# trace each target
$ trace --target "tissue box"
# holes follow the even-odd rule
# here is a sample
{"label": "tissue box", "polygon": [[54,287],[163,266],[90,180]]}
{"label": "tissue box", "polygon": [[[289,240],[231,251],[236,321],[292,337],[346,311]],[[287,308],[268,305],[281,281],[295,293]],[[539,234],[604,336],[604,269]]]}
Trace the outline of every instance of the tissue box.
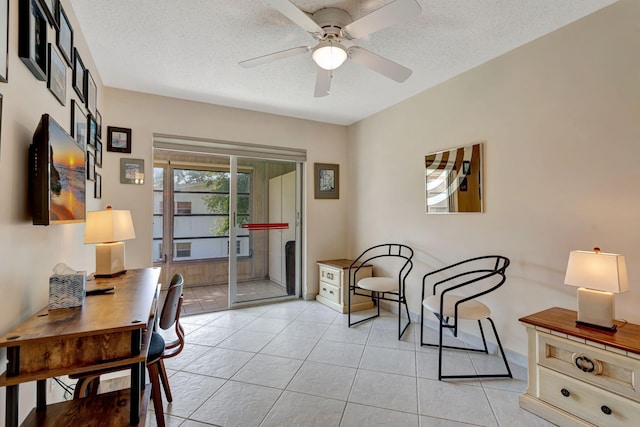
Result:
{"label": "tissue box", "polygon": [[50,276],[49,285],[49,301],[48,310],[82,306],[85,298],[86,276],[86,272],[79,272],[76,274],[55,274]]}

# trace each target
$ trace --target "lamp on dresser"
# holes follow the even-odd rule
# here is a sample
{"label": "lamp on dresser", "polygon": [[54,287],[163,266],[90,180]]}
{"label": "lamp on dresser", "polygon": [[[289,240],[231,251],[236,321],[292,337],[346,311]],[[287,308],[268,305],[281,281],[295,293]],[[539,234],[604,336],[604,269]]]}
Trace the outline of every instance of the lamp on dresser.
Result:
{"label": "lamp on dresser", "polygon": [[124,257],[125,249],[123,240],[135,239],[135,233],[130,212],[127,210],[113,210],[111,206],[107,206],[106,210],[100,211],[91,211],[87,213],[84,244],[96,243],[96,266],[95,277],[113,277],[126,272],[124,265]]}
{"label": "lamp on dresser", "polygon": [[616,332],[616,326],[613,321],[615,310],[615,293],[622,293],[629,290],[629,286],[624,256],[618,254],[602,253],[598,247],[591,251],[584,251],[576,250],[570,252],[565,279],[565,284],[579,287],[577,297],[577,325],[589,327],[610,332]]}

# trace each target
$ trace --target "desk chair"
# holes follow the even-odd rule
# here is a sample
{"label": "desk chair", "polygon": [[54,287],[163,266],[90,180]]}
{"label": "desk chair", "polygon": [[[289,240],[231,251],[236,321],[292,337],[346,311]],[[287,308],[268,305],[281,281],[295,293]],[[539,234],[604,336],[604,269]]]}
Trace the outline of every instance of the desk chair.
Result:
{"label": "desk chair", "polygon": [[[490,316],[491,312],[489,307],[476,299],[497,289],[504,284],[506,277],[505,272],[510,263],[508,258],[501,256],[483,256],[462,261],[426,274],[423,279],[421,314],[421,346],[429,346],[438,347],[439,352],[438,371],[438,379],[497,378],[512,378],[512,374],[509,366],[494,323]],[[486,318],[490,323],[507,372],[495,374],[461,375],[442,375],[442,358],[443,348],[489,353],[481,321]],[[443,345],[443,329],[451,329],[455,338],[458,333],[458,323],[459,319],[477,320],[484,347],[480,349]],[[433,313],[438,320],[439,326],[439,340],[437,344],[424,342],[424,308]],[[431,296],[425,296],[427,287],[430,280],[438,280],[433,283]],[[444,277],[439,280],[434,277]],[[458,292],[453,295],[452,291]]]}
{"label": "desk chair", "polygon": [[[160,381],[162,383],[168,402],[172,402],[172,397],[163,360],[177,355],[183,350],[185,342],[185,332],[179,321],[183,298],[182,292],[184,283],[183,275],[177,273],[172,278],[163,306],[159,320],[155,326],[156,330],[152,331],[146,363],[151,384],[151,396],[153,400],[157,423],[158,427],[165,427]],[[115,371],[113,370],[106,370],[102,371],[95,371],[69,377],[78,380],[75,387],[74,399],[97,394],[101,375]],[[173,327],[177,338],[168,344],[157,329],[165,331]]]}
{"label": "desk chair", "polygon": [[[400,244],[390,243],[373,246],[364,251],[349,267],[348,291],[348,323],[349,327],[353,326],[380,316],[380,300],[392,301],[398,303],[398,340],[401,338],[411,322],[410,316],[407,306],[405,292],[405,284],[406,278],[413,267],[412,261],[413,251],[410,247]],[[355,283],[358,272],[361,268],[374,260],[392,260],[396,258],[400,260],[399,265],[395,266],[398,272],[396,277],[368,277],[359,280]],[[377,307],[377,314],[355,322],[351,322],[351,293],[358,295],[371,296]],[[402,307],[404,303],[408,321],[402,329]]]}

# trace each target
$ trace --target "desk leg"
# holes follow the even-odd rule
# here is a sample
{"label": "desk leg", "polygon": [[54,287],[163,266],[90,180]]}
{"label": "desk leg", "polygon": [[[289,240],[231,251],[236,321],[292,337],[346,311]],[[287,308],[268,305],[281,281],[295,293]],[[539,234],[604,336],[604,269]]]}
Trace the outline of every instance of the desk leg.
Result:
{"label": "desk leg", "polygon": [[[141,383],[142,374],[145,364],[143,363],[136,363],[131,366],[131,378],[130,401],[130,425],[135,426],[139,424],[140,414],[140,396],[142,389],[142,381]],[[132,348],[132,354],[139,354],[141,345],[141,330],[136,330],[132,332],[131,342]]]}
{"label": "desk leg", "polygon": [[18,427],[18,404],[19,386],[17,385],[6,386],[6,427]]}
{"label": "desk leg", "polygon": [[46,410],[46,380],[38,380],[37,383],[37,397],[36,410],[38,411],[42,411]]}

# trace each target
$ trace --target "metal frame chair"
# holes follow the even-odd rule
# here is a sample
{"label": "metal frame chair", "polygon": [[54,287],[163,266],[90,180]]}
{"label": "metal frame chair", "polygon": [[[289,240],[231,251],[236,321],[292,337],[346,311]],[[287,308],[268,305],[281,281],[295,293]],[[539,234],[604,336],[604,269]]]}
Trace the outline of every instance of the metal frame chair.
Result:
{"label": "metal frame chair", "polygon": [[[398,302],[398,339],[402,338],[411,321],[406,301],[405,291],[406,279],[413,267],[412,263],[413,251],[409,246],[395,243],[378,244],[367,249],[353,261],[349,268],[348,281],[348,323],[350,327],[380,316],[380,300]],[[361,279],[354,283],[360,269],[372,261],[381,258],[399,258],[405,260],[398,272],[397,279],[392,277],[369,277]],[[351,297],[352,293],[356,295],[371,297],[377,307],[377,314],[355,322],[351,323]],[[404,304],[408,319],[407,323],[402,329],[402,304]]]}
{"label": "metal frame chair", "polygon": [[[506,280],[505,272],[510,263],[509,259],[503,256],[495,255],[477,257],[459,262],[426,274],[423,278],[422,293],[420,342],[422,346],[438,347],[439,351],[438,368],[438,379],[499,378],[512,378],[512,374],[494,323],[490,316],[490,309],[476,298],[494,291],[504,284]],[[488,354],[488,349],[481,321],[483,319],[489,320],[505,365],[507,373],[498,374],[456,375],[442,375],[442,354],[443,348],[480,352]],[[454,338],[458,335],[458,319],[477,320],[484,348],[482,349],[443,345],[443,333],[444,329],[452,330]],[[439,326],[439,340],[437,344],[424,342],[424,312],[425,308],[433,313],[438,320]],[[432,289],[433,295],[425,297],[427,280],[437,274],[444,274],[449,276],[434,283]],[[466,296],[451,294],[450,291],[464,291],[471,288]],[[480,264],[480,268],[475,267]]]}

